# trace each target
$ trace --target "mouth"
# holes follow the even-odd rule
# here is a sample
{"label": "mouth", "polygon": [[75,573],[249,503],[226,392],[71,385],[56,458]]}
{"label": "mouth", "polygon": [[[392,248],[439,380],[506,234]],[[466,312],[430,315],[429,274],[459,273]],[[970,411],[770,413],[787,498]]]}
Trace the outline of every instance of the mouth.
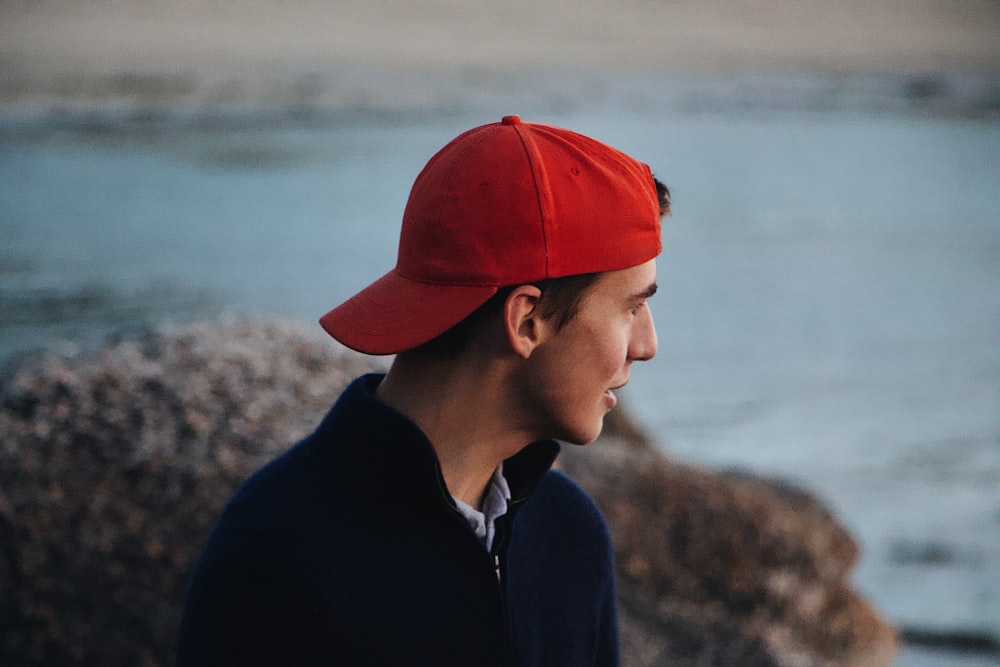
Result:
{"label": "mouth", "polygon": [[624,387],[626,383],[621,384],[605,390],[604,394],[606,399],[610,402],[610,408],[613,409],[617,404],[618,399],[615,392]]}
{"label": "mouth", "polygon": [[608,410],[614,409],[617,403],[617,397],[611,389],[607,389],[604,393],[604,397],[609,404]]}
{"label": "mouth", "polygon": [[611,387],[605,390],[604,394],[606,399],[608,399],[611,405],[609,409],[613,409],[616,405],[618,400],[615,392],[626,386],[629,380],[625,380],[625,381],[617,385]]}

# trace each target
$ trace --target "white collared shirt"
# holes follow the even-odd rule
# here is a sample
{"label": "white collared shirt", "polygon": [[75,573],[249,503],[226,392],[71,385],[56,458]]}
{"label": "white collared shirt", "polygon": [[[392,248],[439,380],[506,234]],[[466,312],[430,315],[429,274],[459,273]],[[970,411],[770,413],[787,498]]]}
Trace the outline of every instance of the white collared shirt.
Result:
{"label": "white collared shirt", "polygon": [[484,545],[489,552],[492,548],[492,544],[495,534],[495,520],[506,514],[511,496],[509,486],[503,474],[502,462],[495,471],[487,487],[482,504],[482,512],[476,509],[453,496],[457,509],[466,519],[476,535]]}

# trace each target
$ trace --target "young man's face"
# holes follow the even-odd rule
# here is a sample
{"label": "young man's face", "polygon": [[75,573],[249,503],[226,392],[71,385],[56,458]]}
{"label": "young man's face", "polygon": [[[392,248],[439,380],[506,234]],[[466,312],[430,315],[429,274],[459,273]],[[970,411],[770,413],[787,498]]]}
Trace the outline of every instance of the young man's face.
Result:
{"label": "young man's face", "polygon": [[629,381],[629,367],[633,361],[651,359],[657,352],[657,338],[647,299],[656,291],[655,259],[631,268],[602,274],[584,294],[576,314],[561,330],[555,331],[554,322],[547,322],[547,335],[528,360],[527,381],[524,386],[523,403],[531,429],[541,437],[549,437],[584,445],[595,439],[602,429],[604,416],[618,402],[613,392]]}

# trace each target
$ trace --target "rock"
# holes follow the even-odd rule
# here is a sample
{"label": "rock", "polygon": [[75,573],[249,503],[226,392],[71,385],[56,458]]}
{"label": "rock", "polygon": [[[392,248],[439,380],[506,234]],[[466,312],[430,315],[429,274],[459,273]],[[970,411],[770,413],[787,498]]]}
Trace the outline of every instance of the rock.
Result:
{"label": "rock", "polygon": [[[313,428],[348,380],[373,368],[372,360],[342,349],[312,324],[242,321],[196,324],[137,340],[115,340],[92,356],[44,356],[19,365],[0,386],[0,591],[0,663],[15,665],[171,665],[177,623],[190,570],[222,506],[244,477]],[[852,538],[810,494],[775,481],[705,470],[663,459],[622,411],[615,411],[600,442],[586,448],[568,448],[560,463],[597,498],[613,527],[621,584],[624,665],[889,665],[895,649],[893,631],[847,585],[859,552]]]}
{"label": "rock", "polygon": [[717,472],[663,458],[631,425],[622,439],[615,419],[609,423],[602,441],[587,448],[565,448],[559,464],[593,495],[607,517],[615,544],[624,626],[623,651],[641,665],[749,665],[874,667],[891,665],[896,653],[896,633],[850,585],[850,576],[860,554],[856,542],[816,497],[783,481],[733,472]]}
{"label": "rock", "polygon": [[4,592],[0,618],[0,665],[170,665],[179,614],[190,569],[224,503],[247,475],[314,427],[349,379],[371,368],[371,363],[338,347],[320,329],[285,323],[194,324],[169,335],[114,343],[89,358],[46,357],[17,371],[3,389],[0,422],[0,588]]}

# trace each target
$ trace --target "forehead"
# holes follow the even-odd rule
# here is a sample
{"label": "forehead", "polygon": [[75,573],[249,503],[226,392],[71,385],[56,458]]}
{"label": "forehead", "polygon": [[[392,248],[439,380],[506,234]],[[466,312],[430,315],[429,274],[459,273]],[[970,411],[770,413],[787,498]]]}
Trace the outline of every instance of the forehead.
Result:
{"label": "forehead", "polygon": [[588,296],[629,299],[630,298],[645,298],[649,296],[655,291],[656,279],[656,268],[655,259],[636,266],[621,270],[605,272],[600,275],[588,292]]}

